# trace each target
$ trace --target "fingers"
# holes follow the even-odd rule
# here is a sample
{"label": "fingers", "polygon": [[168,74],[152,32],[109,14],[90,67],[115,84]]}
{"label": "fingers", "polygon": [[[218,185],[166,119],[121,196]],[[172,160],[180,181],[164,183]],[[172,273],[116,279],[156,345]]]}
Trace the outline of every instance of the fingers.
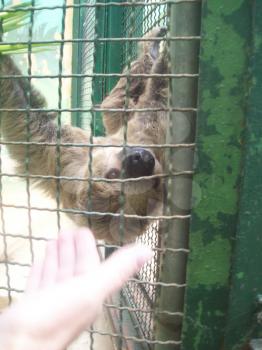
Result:
{"label": "fingers", "polygon": [[39,289],[40,284],[42,276],[43,265],[43,261],[35,261],[32,266],[30,271],[29,276],[27,280],[26,289],[26,293],[31,293]]}
{"label": "fingers", "polygon": [[149,260],[153,257],[153,252],[148,247],[136,245],[130,245],[120,249],[116,252],[101,265],[99,279],[100,290],[103,298],[107,297],[118,290],[126,283],[129,278],[139,271],[142,266]]}
{"label": "fingers", "polygon": [[46,247],[46,251],[44,260],[43,265],[41,278],[39,286],[40,288],[44,288],[54,284],[56,282],[58,267],[58,245],[56,240],[50,240],[49,242],[48,240]]}
{"label": "fingers", "polygon": [[47,242],[46,247],[45,256],[43,260],[34,262],[30,272],[29,278],[28,278],[26,291],[29,293],[36,291],[40,288],[44,288],[51,285],[55,283],[57,275],[58,267],[58,261],[57,240],[52,240]]}
{"label": "fingers", "polygon": [[[137,245],[131,245],[120,249],[111,256],[111,257],[101,264],[99,258],[94,238],[90,231],[82,229],[76,232],[65,231],[61,233],[57,241],[50,241],[47,245],[45,259],[43,264],[34,266],[28,286],[28,290],[50,287],[57,282],[61,282],[72,279],[76,275],[80,276],[82,275],[85,281],[90,295],[94,293],[97,301],[102,300],[122,287],[126,281],[140,269],[153,255],[152,251],[149,248]],[[81,277],[82,284],[84,282]],[[85,293],[84,298],[87,298]]]}
{"label": "fingers", "polygon": [[40,288],[45,288],[54,284],[54,283],[64,281],[76,275],[88,274],[94,271],[100,262],[96,246],[95,240],[90,230],[85,229],[81,229],[77,231],[62,231],[57,240],[47,241],[45,257],[41,263],[39,262],[33,264],[27,286],[27,292],[35,291]]}
{"label": "fingers", "polygon": [[[152,253],[150,249],[145,247],[134,245],[128,246],[119,250],[103,263],[99,262],[95,241],[89,230],[80,230],[77,232],[63,232],[59,237],[58,241],[50,241],[47,246],[46,255],[42,270],[40,285],[46,286],[51,284],[51,288],[44,288],[28,298],[23,300],[28,304],[22,304],[26,311],[26,315],[30,315],[28,324],[28,317],[26,323],[32,331],[37,328],[42,324],[44,331],[44,339],[46,339],[46,334],[56,335],[56,339],[61,339],[61,349],[66,347],[69,342],[86,327],[90,326],[94,321],[105,298],[122,287],[125,282],[136,272],[142,267],[142,265],[152,257]],[[59,283],[53,283],[58,280],[59,278]]]}
{"label": "fingers", "polygon": [[76,256],[75,267],[75,275],[88,274],[96,269],[99,264],[100,260],[98,254],[96,246],[96,242],[93,235],[90,230],[86,229],[81,229],[76,232],[75,237],[75,252]]}
{"label": "fingers", "polygon": [[58,262],[57,281],[63,281],[73,276],[74,274],[74,268],[76,259],[75,254],[75,243],[74,232],[70,231],[62,231],[59,236],[58,241]]}

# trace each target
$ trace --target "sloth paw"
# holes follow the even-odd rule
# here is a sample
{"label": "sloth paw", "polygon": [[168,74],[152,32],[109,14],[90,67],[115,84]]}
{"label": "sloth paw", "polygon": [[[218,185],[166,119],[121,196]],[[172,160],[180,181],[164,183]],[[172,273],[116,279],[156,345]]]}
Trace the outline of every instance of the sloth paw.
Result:
{"label": "sloth paw", "polygon": [[[163,42],[164,41],[152,41],[150,47],[150,54],[153,59],[154,60],[156,60],[158,57],[160,52],[161,46],[163,50]],[[160,27],[153,29],[151,33],[153,34],[152,37],[163,37],[165,36],[167,32],[167,28],[165,27]]]}
{"label": "sloth paw", "polygon": [[[160,43],[163,41],[159,40],[151,40],[153,41],[147,40],[149,41],[141,41],[140,46],[140,48],[142,52],[142,54],[146,54],[150,56],[153,61],[154,61],[158,58],[159,54]],[[167,29],[166,27],[155,27],[148,33],[143,37],[144,39],[159,38],[163,37],[166,35]]]}

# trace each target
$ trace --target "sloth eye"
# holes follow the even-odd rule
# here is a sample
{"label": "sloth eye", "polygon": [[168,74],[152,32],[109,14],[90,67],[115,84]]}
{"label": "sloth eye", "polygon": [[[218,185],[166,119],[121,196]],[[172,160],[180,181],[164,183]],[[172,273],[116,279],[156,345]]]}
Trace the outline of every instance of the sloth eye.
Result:
{"label": "sloth eye", "polygon": [[106,175],[106,178],[110,179],[114,179],[119,178],[120,174],[120,170],[119,170],[115,168],[111,169]]}

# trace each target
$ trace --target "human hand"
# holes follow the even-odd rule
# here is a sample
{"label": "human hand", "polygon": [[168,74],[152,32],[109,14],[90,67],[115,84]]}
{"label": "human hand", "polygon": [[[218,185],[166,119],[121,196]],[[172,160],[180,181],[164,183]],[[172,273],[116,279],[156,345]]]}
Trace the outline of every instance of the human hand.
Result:
{"label": "human hand", "polygon": [[143,266],[146,261],[152,257],[152,253],[149,248],[133,245],[127,246],[120,249],[104,262],[100,262],[94,238],[91,232],[85,229],[81,229],[75,232],[66,231],[60,234],[58,239],[47,243],[45,258],[43,262],[34,264],[28,282],[28,286],[24,297],[1,315],[0,320],[0,350],[62,350],[87,327],[91,325],[102,308],[102,304],[107,297],[121,288],[128,279]]}

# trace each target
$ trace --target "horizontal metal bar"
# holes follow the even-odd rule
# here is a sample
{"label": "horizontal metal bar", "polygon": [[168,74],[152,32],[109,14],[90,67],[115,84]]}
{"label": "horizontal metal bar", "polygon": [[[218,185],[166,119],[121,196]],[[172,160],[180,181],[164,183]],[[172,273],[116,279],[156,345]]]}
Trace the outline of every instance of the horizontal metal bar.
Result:
{"label": "horizontal metal bar", "polygon": [[9,291],[19,293],[24,293],[24,290],[13,288],[10,287],[0,286],[0,290],[5,290],[9,292]]}
{"label": "horizontal metal bar", "polygon": [[165,41],[169,42],[174,41],[184,41],[199,40],[202,38],[199,36],[179,36],[175,37],[149,37],[151,38],[143,37],[136,37],[106,38],[102,38],[88,39],[84,38],[78,39],[64,39],[42,40],[35,40],[19,41],[13,42],[15,41],[8,41],[0,42],[0,46],[10,45],[11,46],[16,45],[20,45],[43,44],[54,44],[77,43],[91,43],[122,42],[156,42]]}
{"label": "horizontal metal bar", "polygon": [[[155,251],[159,253],[164,253],[168,252],[175,253],[183,253],[188,254],[190,252],[189,249],[181,248],[171,248],[167,247],[163,248],[154,247],[150,247],[152,251]],[[97,247],[108,248],[112,248],[117,249],[123,247],[118,245],[107,244],[97,243]],[[1,236],[1,232],[0,234]]]}
{"label": "horizontal metal bar", "polygon": [[88,78],[103,77],[125,77],[130,78],[128,77],[150,78],[160,78],[158,77],[165,78],[195,78],[199,77],[199,74],[179,73],[181,74],[158,74],[154,73],[148,74],[144,74],[112,73],[92,73],[88,74],[85,73],[81,74],[65,74],[43,75],[38,75],[34,74],[30,75],[2,75],[0,76],[0,80],[3,79],[19,79],[23,78],[28,79],[47,79],[70,78],[85,78],[90,77]]}
{"label": "horizontal metal bar", "polygon": [[126,214],[107,212],[103,212],[87,211],[74,209],[54,208],[49,208],[29,206],[18,205],[14,205],[2,203],[1,204],[2,207],[11,208],[22,209],[26,209],[51,212],[60,212],[70,214],[82,214],[88,216],[101,216],[120,217],[133,219],[150,220],[183,220],[188,219],[192,216],[190,215],[171,215],[167,216],[163,215],[155,216],[144,216],[132,214]]}
{"label": "horizontal metal bar", "polygon": [[176,108],[131,108],[99,108],[95,107],[89,108],[48,108],[50,109],[44,108],[33,108],[27,107],[29,108],[0,108],[0,112],[26,112],[28,113],[29,111],[34,112],[47,112],[45,113],[54,112],[126,112],[124,113],[133,112],[152,112],[163,111],[170,112],[174,111],[181,112],[197,112],[197,108],[186,107]]}
{"label": "horizontal metal bar", "polygon": [[146,309],[136,308],[125,306],[119,306],[111,304],[107,304],[105,303],[104,305],[105,307],[110,309],[125,310],[131,312],[151,313],[156,314],[165,314],[174,316],[183,317],[184,314],[181,312],[173,312],[166,310],[158,310],[157,308],[153,309]]}
{"label": "horizontal metal bar", "polygon": [[156,286],[167,287],[184,288],[187,286],[185,282],[185,284],[175,283],[154,282],[149,281],[145,280],[135,279],[137,278],[132,278],[127,281],[132,283],[145,285]]}
{"label": "horizontal metal bar", "polygon": [[[1,264],[10,265],[16,266],[27,267],[31,267],[31,264],[26,263],[22,263],[8,260],[0,260],[0,266]],[[29,236],[27,238],[28,240],[31,239]]]}
{"label": "horizontal metal bar", "polygon": [[[29,240],[27,239],[47,241],[49,239],[45,237],[37,237],[33,235],[26,235],[16,234],[4,232],[0,232],[0,236],[7,237],[15,238],[19,238]],[[161,248],[155,247],[153,248],[151,247],[152,250],[157,252],[160,253],[170,252],[173,253],[183,253],[188,254],[189,252],[189,250],[188,249],[180,248],[176,249],[167,247],[165,248]],[[112,248],[117,249],[122,247],[122,245],[120,245],[97,243],[97,247],[100,248]]]}
{"label": "horizontal metal bar", "polygon": [[192,175],[195,173],[192,171],[181,171],[179,172],[167,174],[159,174],[134,178],[121,179],[112,179],[93,177],[69,177],[65,176],[45,175],[40,175],[22,174],[4,173],[0,173],[1,178],[2,177],[13,177],[31,179],[55,180],[78,181],[88,182],[92,181],[93,182],[116,183],[126,183],[137,182],[145,180],[150,180],[160,178],[165,178],[181,176],[186,175]]}
{"label": "horizontal metal bar", "polygon": [[28,146],[26,145],[46,146],[55,147],[59,145],[59,147],[67,147],[100,148],[135,148],[139,147],[154,148],[161,148],[159,149],[166,148],[193,148],[197,145],[195,143],[181,144],[131,144],[121,144],[117,145],[113,144],[101,144],[79,143],[63,143],[45,142],[23,141],[4,141],[0,140],[0,144],[5,145],[23,145]]}
{"label": "horizontal metal bar", "polygon": [[[136,278],[131,278],[127,280],[130,283],[134,283],[140,285],[140,284],[153,286],[170,287],[181,288],[185,288],[187,284],[171,283],[157,282],[153,282],[145,280],[141,280]],[[12,265],[20,265],[18,266],[25,267],[31,267],[31,264],[23,264],[17,263],[15,264],[13,261]],[[5,261],[0,261],[0,265],[3,264],[7,265],[6,264],[10,265],[8,261],[8,263]]]}
{"label": "horizontal metal bar", "polygon": [[29,240],[33,240],[48,241],[48,238],[44,237],[38,237],[31,235],[26,235],[16,234],[5,232],[0,232],[0,236],[4,237],[19,238]]}
{"label": "horizontal metal bar", "polygon": [[119,338],[121,338],[125,340],[132,340],[132,341],[141,343],[143,342],[154,345],[158,344],[167,345],[181,345],[182,343],[182,341],[167,340],[165,341],[156,340],[152,340],[144,338],[140,338],[132,336],[125,336],[122,334],[113,333],[101,331],[98,331],[93,329],[91,330],[87,330],[88,332],[92,334],[96,334],[114,337]]}
{"label": "horizontal metal bar", "polygon": [[182,3],[198,3],[202,1],[200,0],[177,0],[175,1],[168,0],[164,1],[156,1],[152,3],[151,3],[140,1],[129,3],[131,2],[121,2],[123,3],[116,2],[100,3],[102,2],[92,3],[74,4],[66,5],[44,6],[28,6],[27,8],[21,7],[17,7],[14,9],[11,8],[1,9],[0,12],[16,12],[20,11],[25,12],[32,11],[49,10],[62,9],[81,8],[85,8],[108,7],[112,6],[121,7],[138,7],[140,6],[145,7],[154,6],[154,7],[166,5],[174,5]]}

